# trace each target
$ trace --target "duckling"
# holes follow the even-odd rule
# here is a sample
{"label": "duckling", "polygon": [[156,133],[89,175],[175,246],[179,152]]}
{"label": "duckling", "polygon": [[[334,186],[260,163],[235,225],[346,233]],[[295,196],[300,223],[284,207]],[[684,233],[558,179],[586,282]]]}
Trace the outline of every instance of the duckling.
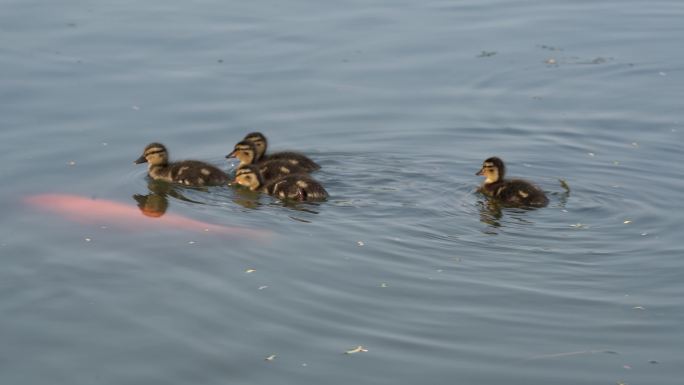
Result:
{"label": "duckling", "polygon": [[284,159],[279,159],[267,160],[260,162],[256,161],[258,151],[255,144],[249,141],[241,141],[236,144],[233,152],[226,156],[226,158],[236,157],[240,162],[238,169],[242,168],[248,165],[256,164],[264,180],[268,181],[281,178],[296,173],[306,173],[308,170],[300,165],[294,164]]}
{"label": "duckling", "polygon": [[542,190],[536,186],[524,180],[515,179],[509,180],[504,179],[506,170],[504,163],[499,157],[491,157],[484,161],[481,169],[475,174],[485,176],[486,179],[478,191],[488,196],[495,198],[508,205],[520,206],[543,207],[548,204],[548,199]]}
{"label": "duckling", "polygon": [[321,184],[312,178],[307,174],[294,174],[278,179],[267,181],[263,177],[256,165],[247,165],[237,170],[235,180],[236,183],[247,187],[253,191],[259,191],[267,193],[280,199],[286,199],[300,201],[308,201],[323,200],[327,198],[328,194]]}
{"label": "duckling", "polygon": [[148,170],[148,175],[155,180],[162,180],[192,186],[218,185],[226,183],[229,179],[227,174],[212,165],[203,162],[192,160],[188,160],[170,163],[168,160],[168,152],[165,146],[159,143],[151,143],[145,147],[142,155],[133,163],[139,164],[142,163],[149,163]]}
{"label": "duckling", "polygon": [[255,144],[257,152],[257,161],[261,161],[279,159],[285,160],[291,163],[302,167],[307,171],[314,171],[320,169],[320,166],[312,160],[304,155],[296,152],[278,152],[268,155],[265,154],[267,149],[267,139],[261,132],[253,132],[246,135],[243,140],[252,142]]}

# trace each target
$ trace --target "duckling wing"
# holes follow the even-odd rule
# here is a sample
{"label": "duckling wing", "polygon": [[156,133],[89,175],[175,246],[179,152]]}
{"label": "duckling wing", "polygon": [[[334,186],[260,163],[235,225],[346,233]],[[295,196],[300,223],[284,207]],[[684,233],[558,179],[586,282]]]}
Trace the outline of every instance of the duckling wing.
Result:
{"label": "duckling wing", "polygon": [[174,163],[170,167],[171,171],[170,173],[173,180],[175,182],[191,186],[218,185],[228,182],[228,176],[221,170],[209,164],[202,162],[189,160]]}
{"label": "duckling wing", "polygon": [[509,180],[497,192],[497,197],[506,203],[510,204],[541,207],[548,205],[548,199],[542,190],[530,183],[524,180]]}
{"label": "duckling wing", "polygon": [[266,187],[268,193],[280,199],[285,199],[301,201],[307,201],[322,200],[328,197],[328,192],[316,181],[305,174],[295,174],[269,183]]}
{"label": "duckling wing", "polygon": [[304,173],[308,171],[301,166],[295,165],[283,159],[272,159],[274,160],[269,160],[259,163],[258,167],[263,179],[267,183],[274,180],[281,179],[290,175]]}

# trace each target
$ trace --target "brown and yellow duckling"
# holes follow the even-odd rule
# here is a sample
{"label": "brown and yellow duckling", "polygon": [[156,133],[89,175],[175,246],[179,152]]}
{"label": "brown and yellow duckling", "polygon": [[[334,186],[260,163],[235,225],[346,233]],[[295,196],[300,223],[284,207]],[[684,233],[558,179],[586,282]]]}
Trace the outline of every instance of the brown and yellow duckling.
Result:
{"label": "brown and yellow duckling", "polygon": [[505,179],[506,169],[503,161],[497,157],[491,157],[484,161],[481,169],[475,174],[484,176],[486,179],[478,191],[488,196],[499,200],[506,205],[538,207],[545,207],[548,203],[548,199],[541,189],[527,181],[518,179],[513,179],[509,180]]}
{"label": "brown and yellow duckling", "polygon": [[227,183],[229,179],[228,175],[219,169],[209,164],[200,161],[192,160],[181,161],[170,163],[168,157],[168,152],[165,146],[159,143],[151,143],[145,147],[143,153],[134,163],[138,164],[143,163],[148,163],[148,175],[155,180],[159,180],[197,187],[209,185],[219,185]]}
{"label": "brown and yellow duckling", "polygon": [[256,145],[252,142],[246,140],[237,143],[234,148],[234,151],[227,155],[226,158],[237,158],[240,162],[238,169],[242,168],[248,165],[257,165],[258,168],[264,180],[268,181],[281,178],[296,173],[305,173],[309,171],[303,167],[283,159],[275,159],[257,162],[257,152]]}
{"label": "brown and yellow duckling", "polygon": [[237,170],[235,180],[237,184],[247,187],[251,190],[263,192],[283,200],[310,201],[315,201],[327,199],[328,194],[321,184],[305,173],[290,175],[282,178],[270,180],[265,180],[256,165],[247,165]]}
{"label": "brown and yellow duckling", "polygon": [[319,165],[305,155],[295,152],[278,152],[271,154],[266,154],[268,143],[266,138],[261,132],[253,132],[246,135],[243,140],[245,141],[249,141],[255,144],[257,152],[256,160],[260,162],[268,160],[284,160],[290,162],[291,164],[299,166],[310,172],[320,169],[320,165]]}

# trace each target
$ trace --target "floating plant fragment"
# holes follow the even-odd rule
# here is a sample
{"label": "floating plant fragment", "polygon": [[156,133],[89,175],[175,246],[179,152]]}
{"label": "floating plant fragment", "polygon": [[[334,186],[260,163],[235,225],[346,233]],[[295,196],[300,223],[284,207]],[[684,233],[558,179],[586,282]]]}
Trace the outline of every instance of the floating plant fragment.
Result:
{"label": "floating plant fragment", "polygon": [[360,345],[354,348],[355,349],[348,350],[345,352],[343,353],[345,354],[364,353],[368,351],[368,349],[364,348],[364,347]]}
{"label": "floating plant fragment", "polygon": [[267,361],[273,361],[276,357],[276,355],[274,354],[272,354],[268,356],[264,359]]}
{"label": "floating plant fragment", "polygon": [[562,179],[559,179],[559,182],[562,188],[566,190],[566,192],[570,192],[570,188],[566,180]]}

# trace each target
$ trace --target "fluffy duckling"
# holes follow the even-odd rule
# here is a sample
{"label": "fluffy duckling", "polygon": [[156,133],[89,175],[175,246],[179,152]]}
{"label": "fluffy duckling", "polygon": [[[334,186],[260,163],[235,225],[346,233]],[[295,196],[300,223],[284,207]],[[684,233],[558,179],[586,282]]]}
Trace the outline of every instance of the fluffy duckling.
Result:
{"label": "fluffy duckling", "polygon": [[272,154],[266,155],[267,145],[268,145],[266,137],[261,132],[253,132],[245,135],[244,141],[249,141],[255,144],[257,152],[257,161],[273,160],[278,159],[286,160],[292,164],[303,167],[307,171],[314,171],[320,169],[320,166],[312,160],[304,155],[296,152],[277,152]]}
{"label": "fluffy duckling", "polygon": [[255,143],[248,141],[241,141],[236,144],[233,151],[225,158],[237,158],[240,162],[238,169],[242,168],[248,165],[256,164],[264,180],[268,181],[278,179],[296,173],[305,173],[309,170],[301,166],[284,159],[276,159],[257,162],[257,149]]}
{"label": "fluffy duckling", "polygon": [[505,177],[506,169],[503,161],[497,157],[491,157],[484,161],[481,169],[475,174],[484,176],[486,179],[478,191],[488,196],[495,198],[508,205],[520,206],[543,207],[548,204],[548,199],[540,188],[524,180],[515,179],[509,180],[504,179]]}
{"label": "fluffy duckling", "polygon": [[269,181],[265,180],[256,165],[247,165],[237,170],[235,180],[236,183],[247,187],[251,190],[264,192],[283,200],[310,201],[323,200],[327,198],[328,194],[321,184],[312,178],[307,174],[294,174],[282,178]]}
{"label": "fluffy duckling", "polygon": [[237,158],[240,162],[238,168],[254,164],[258,162],[258,154],[256,145],[252,142],[245,140],[236,143],[233,150],[230,154],[226,155],[226,158]]}
{"label": "fluffy duckling", "polygon": [[227,174],[213,166],[203,162],[192,160],[188,160],[170,163],[168,159],[168,152],[165,146],[159,143],[151,143],[145,147],[143,153],[134,163],[138,164],[143,163],[148,163],[148,175],[155,180],[162,180],[192,186],[218,185],[226,183],[229,179]]}

